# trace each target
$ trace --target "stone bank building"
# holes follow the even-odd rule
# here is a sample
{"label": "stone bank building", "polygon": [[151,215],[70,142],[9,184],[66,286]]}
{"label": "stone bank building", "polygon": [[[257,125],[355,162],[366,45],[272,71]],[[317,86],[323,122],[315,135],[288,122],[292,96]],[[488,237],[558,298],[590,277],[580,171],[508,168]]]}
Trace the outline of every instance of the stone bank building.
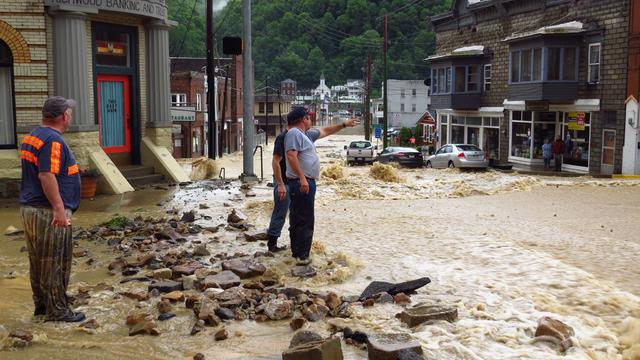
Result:
{"label": "stone bank building", "polygon": [[167,18],[167,5],[164,0],[2,0],[0,4],[0,181],[4,184],[0,190],[9,191],[6,179],[20,179],[20,162],[17,150],[24,135],[38,125],[41,119],[41,107],[46,98],[55,94],[77,100],[72,127],[64,136],[77,157],[81,168],[97,168],[102,175],[99,186],[103,192],[120,193],[133,190],[124,174],[126,169],[143,165],[173,181],[189,180],[171,156],[171,132],[169,66],[169,29],[172,24]]}
{"label": "stone bank building", "polygon": [[625,101],[627,97],[627,54],[630,24],[630,0],[454,0],[450,12],[433,17],[431,21],[437,33],[437,53],[430,57],[432,94],[430,109],[438,115],[439,143],[472,143],[480,146],[494,162],[508,162],[534,166],[543,164],[541,145],[559,136],[565,141],[563,170],[582,173],[609,174],[621,172],[625,125]]}

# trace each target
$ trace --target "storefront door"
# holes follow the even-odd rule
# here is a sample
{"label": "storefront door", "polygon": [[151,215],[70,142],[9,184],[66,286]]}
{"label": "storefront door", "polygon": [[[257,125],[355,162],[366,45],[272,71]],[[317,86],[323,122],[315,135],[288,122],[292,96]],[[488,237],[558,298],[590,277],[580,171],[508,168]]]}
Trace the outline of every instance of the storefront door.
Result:
{"label": "storefront door", "polygon": [[131,150],[130,121],[130,110],[129,97],[130,89],[128,76],[118,75],[99,75],[97,78],[98,119],[100,135],[100,143],[105,152],[109,154],[123,154],[125,158],[129,158],[129,154]]}
{"label": "storefront door", "polygon": [[16,143],[15,120],[14,111],[14,96],[13,91],[12,66],[12,55],[8,46],[0,40],[0,148],[16,148]]}
{"label": "storefront door", "polygon": [[468,126],[467,131],[466,144],[472,144],[477,146],[480,147],[480,127],[476,127]]}

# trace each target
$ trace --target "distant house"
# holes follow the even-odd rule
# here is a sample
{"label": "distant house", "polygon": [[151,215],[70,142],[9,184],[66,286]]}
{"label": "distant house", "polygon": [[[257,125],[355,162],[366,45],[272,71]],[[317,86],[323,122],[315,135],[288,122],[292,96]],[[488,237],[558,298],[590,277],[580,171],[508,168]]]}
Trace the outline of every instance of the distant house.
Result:
{"label": "distant house", "polygon": [[312,91],[312,95],[320,101],[325,101],[325,99],[328,100],[332,96],[331,89],[326,85],[325,80],[324,74],[322,74],[320,78],[320,84]]}
{"label": "distant house", "polygon": [[427,110],[429,99],[428,89],[423,80],[391,80],[387,80],[388,88],[387,94],[388,98],[388,127],[414,127],[418,121]]}
{"label": "distant house", "polygon": [[[283,81],[280,89],[267,88],[257,91],[255,97],[254,114],[254,118],[257,123],[258,130],[265,130],[269,136],[275,136],[287,128],[287,122],[286,118],[292,107],[295,97],[294,95],[290,95],[291,83]],[[286,91],[287,95],[282,94]]]}

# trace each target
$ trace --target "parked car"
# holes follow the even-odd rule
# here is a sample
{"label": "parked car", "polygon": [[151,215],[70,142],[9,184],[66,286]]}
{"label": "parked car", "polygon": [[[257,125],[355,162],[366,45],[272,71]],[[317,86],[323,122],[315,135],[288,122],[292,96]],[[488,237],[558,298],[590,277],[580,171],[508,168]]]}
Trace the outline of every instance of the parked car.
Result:
{"label": "parked car", "polygon": [[427,167],[440,168],[452,168],[456,167],[465,168],[488,168],[489,162],[485,155],[484,151],[477,146],[472,144],[447,144],[439,148],[434,155],[432,155],[426,159],[425,163]]}
{"label": "parked car", "polygon": [[345,146],[345,150],[347,150],[347,165],[352,165],[356,163],[371,163],[375,160],[374,151],[378,148],[375,146],[373,146],[371,142],[365,140],[361,141],[352,141],[349,146]]}
{"label": "parked car", "polygon": [[402,166],[413,167],[419,167],[423,166],[423,158],[422,153],[417,150],[412,148],[402,147],[387,147],[378,155],[377,160],[382,163],[396,162]]}

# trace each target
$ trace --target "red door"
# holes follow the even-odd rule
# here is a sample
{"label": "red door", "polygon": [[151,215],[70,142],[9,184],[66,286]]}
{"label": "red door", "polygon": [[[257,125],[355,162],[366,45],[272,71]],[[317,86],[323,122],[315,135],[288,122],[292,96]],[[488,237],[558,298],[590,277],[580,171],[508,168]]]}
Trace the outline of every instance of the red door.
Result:
{"label": "red door", "polygon": [[131,150],[130,117],[130,84],[128,76],[116,75],[97,75],[97,99],[98,119],[100,138],[100,144],[106,153],[129,153]]}

